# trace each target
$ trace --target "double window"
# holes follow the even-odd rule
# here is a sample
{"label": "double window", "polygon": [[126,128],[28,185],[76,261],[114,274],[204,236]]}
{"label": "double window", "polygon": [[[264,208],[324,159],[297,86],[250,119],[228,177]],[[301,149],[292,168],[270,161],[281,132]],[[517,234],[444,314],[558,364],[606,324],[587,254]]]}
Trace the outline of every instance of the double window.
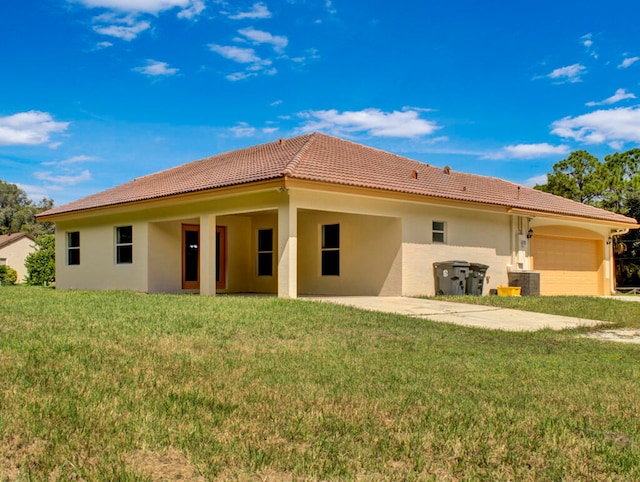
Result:
{"label": "double window", "polygon": [[269,228],[270,229],[258,229],[258,249],[257,268],[258,276],[273,276],[273,229]]}
{"label": "double window", "polygon": [[132,226],[123,226],[119,227],[116,227],[116,264],[132,264],[133,260],[133,234]]}
{"label": "double window", "polygon": [[322,226],[321,262],[321,272],[322,276],[340,276],[340,224],[328,224]]}
{"label": "double window", "polygon": [[67,232],[67,265],[80,265],[80,232]]}

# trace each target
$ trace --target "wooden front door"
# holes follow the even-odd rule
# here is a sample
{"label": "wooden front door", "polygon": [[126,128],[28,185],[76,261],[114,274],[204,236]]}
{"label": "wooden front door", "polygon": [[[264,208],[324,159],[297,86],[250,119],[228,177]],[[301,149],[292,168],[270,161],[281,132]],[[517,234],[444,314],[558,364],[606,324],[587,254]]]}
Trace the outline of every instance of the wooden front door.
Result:
{"label": "wooden front door", "polygon": [[[182,289],[200,289],[200,234],[199,225],[194,225],[184,224],[182,227]],[[222,289],[226,288],[226,227],[222,226],[216,226],[216,289]]]}

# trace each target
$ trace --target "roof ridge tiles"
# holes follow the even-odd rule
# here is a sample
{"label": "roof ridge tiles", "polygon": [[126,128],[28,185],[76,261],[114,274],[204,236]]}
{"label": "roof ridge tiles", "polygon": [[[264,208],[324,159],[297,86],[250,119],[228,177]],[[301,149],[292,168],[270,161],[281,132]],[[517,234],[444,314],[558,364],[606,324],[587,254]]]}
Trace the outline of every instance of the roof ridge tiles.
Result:
{"label": "roof ridge tiles", "polygon": [[291,176],[300,162],[315,140],[318,136],[318,132],[315,132],[310,134],[308,139],[301,147],[298,151],[287,164],[281,173],[285,176]]}

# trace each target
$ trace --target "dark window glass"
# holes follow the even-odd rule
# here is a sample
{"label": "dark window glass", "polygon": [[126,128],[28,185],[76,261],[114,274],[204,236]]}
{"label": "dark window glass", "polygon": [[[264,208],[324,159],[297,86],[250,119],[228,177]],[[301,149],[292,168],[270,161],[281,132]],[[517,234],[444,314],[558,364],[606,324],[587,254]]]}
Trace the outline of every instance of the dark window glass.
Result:
{"label": "dark window glass", "polygon": [[267,252],[265,251],[272,252],[273,250],[273,229],[259,229],[258,232],[258,251],[261,252]]}
{"label": "dark window glass", "polygon": [[185,231],[185,281],[199,281],[198,273],[199,271],[199,232],[194,230],[195,231]]}
{"label": "dark window glass", "polygon": [[321,266],[321,272],[323,276],[339,276],[340,272],[340,225],[338,224],[322,225],[322,243]]}
{"label": "dark window glass", "polygon": [[133,241],[132,236],[132,226],[126,226],[117,228],[117,244],[132,244]]}
{"label": "dark window glass", "polygon": [[340,254],[339,250],[330,250],[322,252],[322,276],[339,276],[340,272],[339,267]]}
{"label": "dark window glass", "polygon": [[68,233],[68,247],[71,248],[79,248],[80,246],[80,233],[78,232],[72,232]]}
{"label": "dark window glass", "polygon": [[117,264],[131,264],[133,260],[132,259],[132,245],[126,245],[122,246],[117,246]]}
{"label": "dark window glass", "polygon": [[133,261],[133,247],[132,226],[116,227],[116,264],[131,264]]}
{"label": "dark window glass", "polygon": [[340,247],[340,242],[339,244],[340,236],[340,224],[332,224],[330,225],[323,225],[322,240],[322,248],[324,249],[331,248],[336,249]]}
{"label": "dark window glass", "polygon": [[258,276],[273,276],[273,229],[260,229],[258,232],[258,256],[257,265]]}
{"label": "dark window glass", "polygon": [[267,253],[258,253],[258,276],[272,276],[273,272],[273,266],[272,262],[273,256],[271,252]]}
{"label": "dark window glass", "polygon": [[80,265],[80,232],[68,232],[67,235],[67,265]]}

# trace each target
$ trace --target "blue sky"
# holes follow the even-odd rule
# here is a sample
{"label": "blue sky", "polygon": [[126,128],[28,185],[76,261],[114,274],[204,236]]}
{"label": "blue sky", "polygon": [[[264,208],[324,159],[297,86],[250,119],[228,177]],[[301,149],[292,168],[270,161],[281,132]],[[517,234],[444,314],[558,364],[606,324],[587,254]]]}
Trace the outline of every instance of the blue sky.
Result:
{"label": "blue sky", "polygon": [[640,37],[637,29],[640,1],[485,1],[275,0],[255,1],[187,0],[23,0],[2,2],[0,15],[0,179],[20,185],[34,200],[49,195],[59,205],[150,173],[222,152],[317,130],[454,170],[499,177],[527,185],[544,181],[544,174],[573,150],[584,149],[599,157],[640,145]]}

